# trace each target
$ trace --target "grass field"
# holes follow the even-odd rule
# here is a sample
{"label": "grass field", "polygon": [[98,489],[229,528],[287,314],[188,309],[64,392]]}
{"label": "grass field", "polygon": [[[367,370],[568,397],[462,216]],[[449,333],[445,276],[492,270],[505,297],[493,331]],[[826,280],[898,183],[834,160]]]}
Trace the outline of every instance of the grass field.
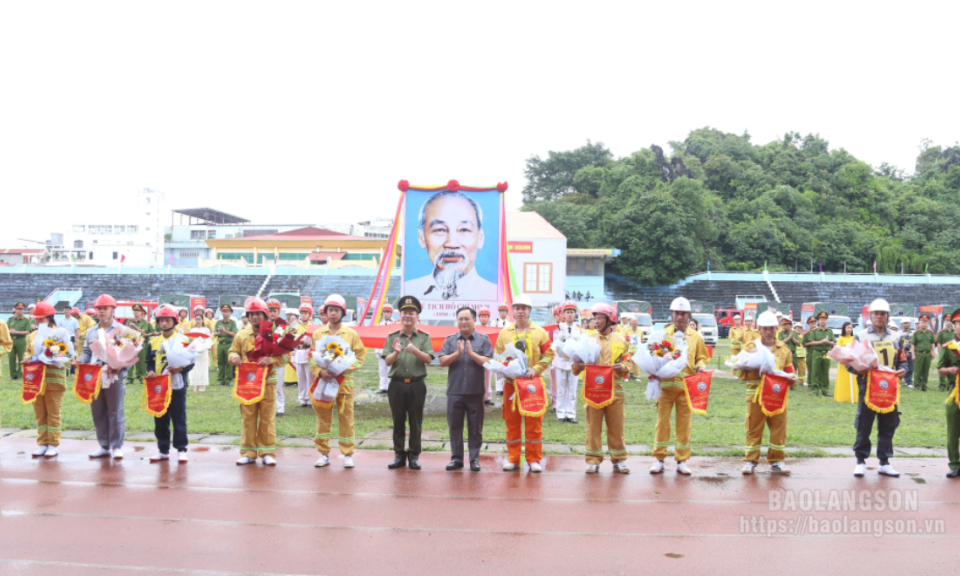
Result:
{"label": "grass field", "polygon": [[[816,455],[818,447],[851,446],[854,438],[853,424],[856,406],[838,403],[829,398],[816,398],[807,388],[799,387],[789,397],[788,445],[792,454]],[[727,378],[714,378],[707,416],[694,415],[692,437],[693,447],[729,448],[730,455],[741,454],[744,438],[745,386],[726,372]],[[944,408],[945,392],[924,392],[904,388],[901,399],[902,421],[895,438],[895,446],[944,446],[946,439]],[[188,392],[188,425],[190,433],[240,435],[240,416],[237,402],[231,397],[229,387],[212,385],[203,393]],[[356,411],[356,434],[358,438],[392,428],[387,397],[374,394],[378,382],[376,357],[369,353],[365,364],[356,375],[359,381]],[[645,382],[626,383],[626,440],[631,445],[652,443],[656,416],[655,405],[644,397]],[[0,384],[0,411],[3,428],[30,429],[35,427],[33,407],[22,405],[19,395],[20,383],[9,380],[8,361],[3,359],[3,380]],[[425,437],[447,439],[445,408],[446,369],[431,366],[427,381],[429,398],[434,398],[424,418]],[[315,432],[315,416],[312,408],[299,408],[294,387],[286,387],[286,417],[277,419],[278,438],[312,438]],[[585,421],[582,404],[579,408],[578,424],[560,423],[548,412],[544,419],[543,438],[546,444],[565,444],[576,450],[583,450]],[[127,388],[126,403],[127,430],[153,432],[153,420],[141,407],[142,386],[134,385]],[[89,408],[79,403],[68,390],[64,400],[64,430],[93,430]],[[489,408],[483,429],[485,438],[496,441],[504,437],[505,427],[498,409]],[[729,353],[729,346],[723,340],[714,352],[720,357]],[[930,383],[937,388],[937,378],[932,369]],[[390,439],[383,439],[377,446],[388,447]],[[710,368],[720,368],[716,359]],[[216,382],[215,374],[211,373],[211,381]]]}

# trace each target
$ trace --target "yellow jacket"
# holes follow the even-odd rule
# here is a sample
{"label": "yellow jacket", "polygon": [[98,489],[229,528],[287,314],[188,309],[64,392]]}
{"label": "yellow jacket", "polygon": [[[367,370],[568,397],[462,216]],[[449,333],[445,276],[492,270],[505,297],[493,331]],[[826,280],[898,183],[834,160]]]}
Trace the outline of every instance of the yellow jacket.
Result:
{"label": "yellow jacket", "polygon": [[[660,383],[664,387],[668,387],[672,385],[683,386],[683,377],[690,375],[696,372],[698,368],[705,367],[709,360],[709,354],[701,334],[688,326],[684,333],[686,343],[688,347],[688,363],[679,377],[664,380]],[[666,328],[664,332],[666,339],[672,340],[675,333],[675,326],[672,324]]]}
{"label": "yellow jacket", "polygon": [[2,320],[0,320],[0,357],[2,357],[3,353],[10,353],[12,350],[13,342],[7,324]]}
{"label": "yellow jacket", "polygon": [[[256,333],[255,335],[252,325],[238,332],[228,352],[228,357],[232,359],[235,356],[240,358],[241,362],[248,362],[247,355],[254,350]],[[289,357],[285,354],[280,356],[273,356],[269,357],[271,368],[268,373],[267,382],[276,382],[278,370],[275,369],[285,367]]]}
{"label": "yellow jacket", "polygon": [[[353,386],[354,379],[350,375],[362,366],[366,353],[366,349],[358,335],[353,329],[342,324],[336,333],[332,332],[328,324],[316,330],[313,335],[314,349],[316,349],[317,343],[325,336],[333,335],[342,338],[350,347],[356,356],[356,362],[341,375],[344,376],[344,385]],[[311,356],[309,366],[312,374],[316,376],[321,372]]]}
{"label": "yellow jacket", "polygon": [[730,344],[732,348],[742,348],[744,342],[743,338],[745,330],[745,327],[741,325],[742,326],[732,326],[729,331],[729,336]]}
{"label": "yellow jacket", "polygon": [[[775,369],[793,373],[793,358],[789,347],[780,340],[776,340],[772,350],[777,360]],[[740,380],[746,382],[748,391],[754,389],[759,385],[762,376],[758,370],[747,371],[745,370],[739,370],[736,375]],[[755,341],[751,341],[744,346],[743,351],[749,352],[755,350],[757,345]]]}
{"label": "yellow jacket", "polygon": [[[617,363],[615,360],[622,360],[622,356],[626,353],[630,352],[632,348],[627,340],[621,335],[613,332],[605,337],[598,332],[590,336],[601,346],[600,354],[596,363],[597,366],[611,366]],[[613,371],[616,395],[620,396],[623,395],[622,378],[630,373],[627,371],[620,372],[615,370]]]}
{"label": "yellow jacket", "polygon": [[87,314],[81,313],[78,319],[79,328],[75,337],[77,350],[82,350],[86,333],[98,323]]}
{"label": "yellow jacket", "polygon": [[638,342],[642,344],[644,342],[643,331],[639,326],[635,329],[625,325],[620,333],[628,341],[631,337],[636,336],[638,337]]}
{"label": "yellow jacket", "polygon": [[544,329],[531,323],[529,327],[522,336],[518,336],[516,325],[512,323],[500,331],[495,347],[496,354],[502,354],[507,344],[523,340],[527,346],[526,352],[528,359],[528,366],[539,375],[548,367],[555,355],[548,335]]}

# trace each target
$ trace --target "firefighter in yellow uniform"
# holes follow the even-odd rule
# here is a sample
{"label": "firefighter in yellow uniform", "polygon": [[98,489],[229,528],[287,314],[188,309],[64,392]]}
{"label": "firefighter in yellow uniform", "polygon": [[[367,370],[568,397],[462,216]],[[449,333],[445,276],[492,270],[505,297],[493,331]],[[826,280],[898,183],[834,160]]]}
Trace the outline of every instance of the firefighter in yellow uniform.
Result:
{"label": "firefighter in yellow uniform", "polygon": [[93,319],[94,310],[88,309],[82,314],[75,307],[72,311],[73,315],[78,319],[79,328],[76,333],[75,339],[76,341],[75,346],[76,350],[83,350],[86,334],[87,332],[97,324],[97,321]]}
{"label": "firefighter in yellow uniform", "polygon": [[[773,473],[790,474],[784,463],[787,422],[787,412],[785,407],[783,412],[774,416],[767,416],[763,411],[756,395],[763,375],[758,371],[738,371],[737,377],[746,384],[747,392],[746,396],[747,404],[745,427],[746,436],[744,466],[741,472],[746,475],[753,474],[760,457],[764,428],[768,427],[770,432],[767,458]],[[792,355],[789,347],[777,338],[776,333],[779,322],[772,312],[763,312],[758,318],[757,322],[760,333],[760,344],[770,350],[776,358],[776,369],[790,374],[791,389],[795,384],[796,379]],[[752,341],[744,345],[744,351],[750,352],[757,348],[757,341]]]}
{"label": "firefighter in yellow uniform", "polygon": [[[630,351],[631,347],[624,337],[612,330],[618,318],[616,309],[608,304],[599,303],[590,308],[597,322],[597,333],[591,337],[599,344],[601,349],[596,366],[613,366],[614,398],[612,403],[602,408],[596,408],[587,404],[585,410],[587,423],[586,450],[587,474],[597,474],[604,459],[602,433],[604,420],[606,421],[608,450],[615,473],[628,474],[629,469],[625,462],[628,456],[626,449],[624,431],[625,427],[624,410],[625,395],[622,384],[622,379],[629,374],[627,364],[622,362],[622,357]],[[585,371],[585,364],[574,362],[572,372],[578,376]]]}
{"label": "firefighter in yellow uniform", "polygon": [[[57,456],[62,430],[62,406],[63,396],[66,390],[67,378],[70,369],[69,364],[60,369],[51,363],[44,367],[45,390],[43,394],[38,396],[33,404],[37,424],[38,434],[37,441],[38,449],[31,455],[35,458]],[[67,347],[70,357],[75,357],[76,354],[68,332],[55,324],[55,309],[49,302],[41,301],[34,308],[31,317],[38,322],[38,328],[26,337],[26,351],[22,359],[23,362],[39,361],[34,345],[40,327],[45,327],[50,330],[48,338],[56,338]]]}
{"label": "firefighter in yellow uniform", "polygon": [[[255,463],[257,457],[261,456],[264,465],[272,466],[276,464],[275,456],[276,434],[275,428],[276,416],[276,390],[278,374],[282,372],[288,360],[287,355],[263,357],[257,363],[268,368],[262,401],[248,405],[240,404],[242,420],[241,447],[241,457],[237,462],[237,466]],[[256,337],[261,322],[267,320],[267,305],[261,298],[251,297],[245,302],[245,312],[250,321],[249,325],[238,333],[234,339],[229,352],[229,362],[236,367],[247,361],[248,354],[254,350]]]}
{"label": "firefighter in yellow uniform", "polygon": [[[512,343],[520,350],[526,353],[528,361],[527,378],[532,378],[541,374],[547,369],[555,355],[547,331],[529,321],[533,303],[528,295],[520,294],[513,301],[514,323],[509,325],[500,332],[495,347],[496,354],[502,354],[507,344]],[[522,436],[525,440],[525,457],[530,466],[530,472],[538,473],[542,471],[542,417],[523,416],[511,399],[515,393],[515,380],[505,379],[504,386],[502,413],[506,426],[506,442],[508,450],[508,459],[503,468],[504,472],[519,470]]]}
{"label": "firefighter in yellow uniform", "polygon": [[677,329],[683,333],[688,350],[688,364],[679,376],[661,382],[662,389],[660,398],[657,402],[657,416],[655,432],[655,448],[652,455],[657,459],[650,469],[651,474],[662,473],[671,435],[670,417],[676,405],[676,427],[675,458],[677,462],[677,473],[688,475],[692,473],[686,462],[691,456],[690,440],[691,436],[692,413],[686,398],[683,377],[704,371],[710,356],[700,333],[688,326],[692,308],[687,298],[677,297],[670,305],[672,324],[664,331],[666,340],[672,340]]}
{"label": "firefighter in yellow uniform", "polygon": [[743,326],[741,316],[738,314],[733,317],[734,325],[730,328],[728,336],[731,348],[731,356],[738,354],[742,349],[744,342],[743,338],[746,328]]}
{"label": "firefighter in yellow uniform", "polygon": [[[346,299],[337,294],[332,294],[325,300],[323,309],[328,322],[313,333],[314,348],[317,349],[318,343],[326,336],[339,336],[348,344],[356,356],[354,364],[343,373],[344,378],[338,390],[335,403],[327,407],[320,406],[315,398],[310,399],[317,418],[315,443],[320,456],[314,466],[323,467],[329,465],[330,439],[332,435],[332,422],[334,409],[338,411],[338,447],[344,458],[344,468],[354,468],[353,456],[355,443],[354,402],[354,378],[350,375],[362,366],[366,353],[366,349],[355,331],[341,323],[347,311]],[[314,377],[321,376],[327,379],[334,379],[333,375],[322,370],[310,359],[309,368]]]}
{"label": "firefighter in yellow uniform", "polygon": [[[627,344],[631,346],[643,344],[644,340],[643,332],[639,325],[637,318],[632,315],[627,318],[628,322],[622,328],[620,332]],[[628,375],[639,381],[641,374],[639,366],[631,360],[628,364],[629,371]]]}

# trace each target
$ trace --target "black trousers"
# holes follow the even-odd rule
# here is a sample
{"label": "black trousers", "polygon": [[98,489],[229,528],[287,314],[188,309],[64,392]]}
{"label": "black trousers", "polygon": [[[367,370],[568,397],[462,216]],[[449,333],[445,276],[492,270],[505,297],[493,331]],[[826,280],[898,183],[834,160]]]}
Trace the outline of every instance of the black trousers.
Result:
{"label": "black trousers", "polygon": [[452,460],[463,462],[464,453],[463,432],[465,414],[467,418],[469,455],[471,461],[478,460],[482,446],[482,433],[484,418],[484,393],[479,394],[459,395],[447,395],[447,414]]}
{"label": "black trousers", "polygon": [[[388,389],[388,397],[393,419],[393,438],[394,450],[397,457],[418,458],[422,447],[421,442],[423,413],[426,394],[426,387],[423,379],[413,379],[409,382],[405,382],[401,379],[391,379]],[[409,441],[409,450],[404,450],[404,444],[407,421],[409,424],[410,434]]]}
{"label": "black trousers", "polygon": [[889,464],[889,460],[893,455],[893,436],[900,423],[900,411],[896,409],[888,413],[878,413],[865,406],[866,384],[858,378],[859,397],[858,408],[854,424],[856,431],[856,439],[853,447],[858,463],[864,463],[871,453],[871,442],[870,437],[875,419],[876,420],[878,433],[877,444],[877,456],[881,465]]}
{"label": "black trousers", "polygon": [[155,434],[160,453],[168,454],[171,446],[170,435],[170,424],[173,423],[173,446],[178,451],[187,451],[188,440],[187,433],[186,408],[186,397],[187,385],[179,390],[173,390],[170,406],[163,416],[155,419]]}

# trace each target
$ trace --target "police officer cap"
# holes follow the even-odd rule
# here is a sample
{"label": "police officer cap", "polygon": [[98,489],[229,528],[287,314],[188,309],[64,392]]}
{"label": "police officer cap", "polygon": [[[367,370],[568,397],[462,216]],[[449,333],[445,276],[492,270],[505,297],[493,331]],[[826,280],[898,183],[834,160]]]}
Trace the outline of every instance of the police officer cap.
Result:
{"label": "police officer cap", "polygon": [[399,308],[401,312],[406,309],[414,309],[418,314],[421,313],[422,309],[420,301],[414,296],[404,296],[400,298]]}

